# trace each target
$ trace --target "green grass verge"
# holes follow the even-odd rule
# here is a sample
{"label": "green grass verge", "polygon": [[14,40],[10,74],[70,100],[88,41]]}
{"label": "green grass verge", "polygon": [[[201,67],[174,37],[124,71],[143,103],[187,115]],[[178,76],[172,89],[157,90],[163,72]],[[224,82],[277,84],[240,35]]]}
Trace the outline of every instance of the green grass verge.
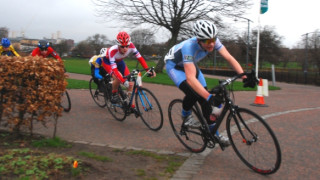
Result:
{"label": "green grass verge", "polygon": [[90,152],[86,152],[82,151],[78,153],[79,155],[93,159],[104,162],[111,162],[114,161],[110,158],[105,156],[100,156]]}

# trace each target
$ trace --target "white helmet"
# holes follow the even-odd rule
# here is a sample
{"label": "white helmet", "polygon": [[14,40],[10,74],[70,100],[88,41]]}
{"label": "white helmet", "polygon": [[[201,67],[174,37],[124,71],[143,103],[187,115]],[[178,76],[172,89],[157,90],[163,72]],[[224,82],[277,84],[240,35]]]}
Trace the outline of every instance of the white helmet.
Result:
{"label": "white helmet", "polygon": [[210,39],[215,38],[218,32],[218,31],[216,27],[212,22],[205,20],[199,20],[195,22],[193,26],[193,33],[197,38],[198,39]]}
{"label": "white helmet", "polygon": [[100,51],[100,55],[102,56],[106,56],[106,54],[107,48],[102,48]]}

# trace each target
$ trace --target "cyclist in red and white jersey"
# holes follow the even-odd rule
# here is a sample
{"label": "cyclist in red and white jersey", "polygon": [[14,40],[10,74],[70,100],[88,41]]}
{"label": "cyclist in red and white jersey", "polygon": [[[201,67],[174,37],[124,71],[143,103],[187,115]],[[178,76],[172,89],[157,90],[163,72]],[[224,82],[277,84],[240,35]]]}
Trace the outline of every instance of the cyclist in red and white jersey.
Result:
{"label": "cyclist in red and white jersey", "polygon": [[[103,66],[108,73],[113,76],[112,95],[111,102],[114,103],[118,102],[120,100],[117,92],[120,84],[121,82],[128,90],[128,92],[131,92],[133,87],[133,82],[128,82],[128,80],[123,76],[126,76],[130,74],[130,72],[123,59],[127,57],[132,54],[135,56],[140,63],[144,69],[148,70],[149,69],[147,64],[145,60],[141,55],[134,45],[131,41],[129,34],[123,31],[118,33],[116,40],[117,44],[109,48],[106,53],[106,57],[107,61],[103,61]],[[155,72],[149,72],[151,73],[151,77],[155,77],[156,76]]]}

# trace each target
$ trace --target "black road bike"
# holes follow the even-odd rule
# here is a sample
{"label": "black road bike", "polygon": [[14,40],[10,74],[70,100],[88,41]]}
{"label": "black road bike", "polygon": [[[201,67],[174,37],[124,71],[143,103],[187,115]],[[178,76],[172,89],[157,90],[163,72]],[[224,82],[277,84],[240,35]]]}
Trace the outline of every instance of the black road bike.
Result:
{"label": "black road bike", "polygon": [[215,136],[216,133],[223,121],[226,117],[226,128],[227,134],[234,151],[244,164],[256,172],[264,175],[274,173],[279,169],[281,162],[281,152],[279,143],[273,131],[264,119],[259,115],[248,109],[237,106],[234,102],[233,98],[230,97],[230,92],[233,92],[232,87],[232,83],[237,79],[245,75],[253,81],[257,81],[254,71],[250,73],[244,73],[219,82],[219,85],[214,88],[210,92],[215,94],[219,93],[223,99],[223,104],[224,106],[221,114],[216,120],[216,124],[210,132],[208,123],[203,116],[198,104],[195,104],[192,109],[194,117],[201,122],[201,127],[197,129],[192,129],[184,125],[181,115],[182,107],[182,99],[176,99],[170,102],[168,109],[168,113],[170,124],[175,135],[186,148],[192,152],[199,153],[205,150],[207,148],[205,147],[214,148],[217,143],[223,151],[225,148],[217,136]]}

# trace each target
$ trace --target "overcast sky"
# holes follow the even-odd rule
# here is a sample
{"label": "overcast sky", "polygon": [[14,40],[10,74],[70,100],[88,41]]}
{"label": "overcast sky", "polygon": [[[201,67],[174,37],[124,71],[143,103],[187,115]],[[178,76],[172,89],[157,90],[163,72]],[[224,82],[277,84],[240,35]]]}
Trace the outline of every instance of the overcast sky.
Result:
{"label": "overcast sky", "polygon": [[[16,36],[20,36],[23,30],[26,37],[39,39],[44,37],[49,38],[57,36],[57,32],[60,31],[60,38],[73,39],[77,42],[84,40],[88,37],[97,33],[106,35],[110,40],[114,39],[118,31],[123,30],[121,27],[117,28],[109,28],[111,24],[101,22],[101,18],[95,16],[94,6],[91,0],[1,0],[0,23],[0,27],[7,27],[10,32],[9,37]],[[268,11],[260,16],[260,23],[262,26],[267,25],[274,26],[277,33],[284,38],[283,44],[288,47],[294,46],[297,42],[301,40],[302,34],[308,33],[320,28],[320,21],[316,19],[320,16],[320,0],[306,0],[302,1],[290,0],[269,0],[269,7]],[[252,0],[256,2],[252,9],[248,9],[248,14],[242,16],[252,20],[251,27],[257,27],[258,23],[259,0]],[[237,25],[242,32],[247,30],[247,21],[237,21]],[[158,39],[167,40],[168,35],[164,35]]]}

